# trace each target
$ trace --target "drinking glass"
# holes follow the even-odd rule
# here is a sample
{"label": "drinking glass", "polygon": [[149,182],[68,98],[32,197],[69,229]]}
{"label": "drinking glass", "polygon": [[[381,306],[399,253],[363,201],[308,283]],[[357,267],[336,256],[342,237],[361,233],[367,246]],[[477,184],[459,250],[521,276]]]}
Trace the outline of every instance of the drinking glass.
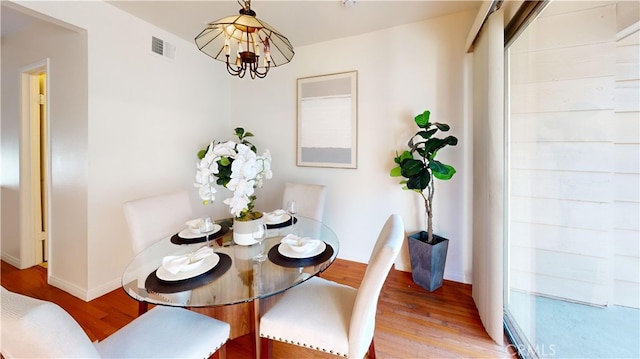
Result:
{"label": "drinking glass", "polygon": [[199,228],[200,233],[206,236],[206,245],[209,246],[209,237],[213,232],[214,234],[214,227],[212,219],[209,217],[205,217],[201,222]]}
{"label": "drinking glass", "polygon": [[292,233],[295,232],[295,214],[296,214],[298,210],[298,206],[296,201],[294,200],[289,200],[287,204],[287,211],[289,214],[291,218],[291,229]]}
{"label": "drinking glass", "polygon": [[267,235],[267,229],[266,224],[262,223],[260,224],[256,224],[252,232],[253,239],[259,244],[259,251],[257,255],[252,258],[258,262],[262,262],[266,260],[267,256],[264,252],[264,247],[263,242]]}

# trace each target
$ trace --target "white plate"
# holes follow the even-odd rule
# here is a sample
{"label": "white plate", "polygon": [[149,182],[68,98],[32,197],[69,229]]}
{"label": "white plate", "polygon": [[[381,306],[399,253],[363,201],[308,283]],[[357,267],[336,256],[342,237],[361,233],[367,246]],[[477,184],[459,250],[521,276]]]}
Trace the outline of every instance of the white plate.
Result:
{"label": "white plate", "polygon": [[279,224],[284,223],[290,220],[290,218],[291,218],[289,214],[284,214],[279,220],[275,221],[272,221],[268,220],[265,216],[264,221],[264,223],[267,224],[271,225],[275,225]]}
{"label": "white plate", "polygon": [[[186,228],[179,232],[178,235],[180,238],[187,239],[196,239],[205,237],[206,236],[200,233],[195,233],[188,228]],[[213,227],[214,231],[213,232],[210,236],[216,233],[222,229],[222,227],[218,224],[214,224]]]}
{"label": "white plate", "polygon": [[316,256],[324,252],[326,248],[326,244],[324,241],[320,241],[320,242],[316,248],[308,252],[304,253],[299,253],[292,250],[288,244],[282,243],[278,246],[278,250],[280,254],[284,256],[289,258],[300,259],[312,257]]}
{"label": "white plate", "polygon": [[215,252],[213,254],[205,258],[202,265],[193,270],[189,271],[181,271],[175,274],[171,273],[161,266],[156,270],[156,276],[160,279],[166,281],[177,281],[191,278],[197,276],[206,272],[210,270],[216,266],[221,258]]}

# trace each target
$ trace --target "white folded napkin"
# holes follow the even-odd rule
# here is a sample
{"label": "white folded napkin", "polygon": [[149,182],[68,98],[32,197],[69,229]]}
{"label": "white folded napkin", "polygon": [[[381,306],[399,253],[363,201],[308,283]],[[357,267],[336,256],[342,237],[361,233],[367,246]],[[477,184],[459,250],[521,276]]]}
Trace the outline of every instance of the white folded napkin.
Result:
{"label": "white folded napkin", "polygon": [[177,256],[167,256],[162,259],[162,267],[172,274],[176,274],[185,269],[190,265],[195,263],[213,254],[213,249],[209,247],[205,246],[196,251],[185,255]]}
{"label": "white folded napkin", "polygon": [[310,251],[314,249],[319,245],[321,241],[317,239],[313,239],[309,237],[300,237],[294,234],[288,234],[282,238],[280,242],[289,245],[289,247],[298,252],[306,252]]}
{"label": "white folded napkin", "polygon": [[190,220],[185,223],[192,233],[199,234],[201,234],[200,229],[201,228],[199,228],[202,222],[202,219],[200,218],[196,219],[194,219]]}
{"label": "white folded napkin", "polygon": [[268,221],[274,222],[283,219],[283,216],[287,213],[285,210],[281,209],[276,209],[276,210],[269,212],[265,212],[263,213],[265,217]]}

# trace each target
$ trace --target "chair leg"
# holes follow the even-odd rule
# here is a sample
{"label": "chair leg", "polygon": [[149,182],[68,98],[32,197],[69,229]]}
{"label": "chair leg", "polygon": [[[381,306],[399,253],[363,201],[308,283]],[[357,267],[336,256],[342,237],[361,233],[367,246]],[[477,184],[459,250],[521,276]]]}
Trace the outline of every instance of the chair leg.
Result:
{"label": "chair leg", "polygon": [[262,337],[261,340],[261,359],[267,359],[271,358],[272,354],[272,342],[269,338]]}
{"label": "chair leg", "polygon": [[368,358],[371,359],[375,359],[376,357],[374,344],[374,340],[372,338],[372,340],[369,347],[368,352]]}
{"label": "chair leg", "polygon": [[138,314],[139,316],[147,312],[148,308],[148,303],[143,301],[139,301],[141,302],[138,302]]}

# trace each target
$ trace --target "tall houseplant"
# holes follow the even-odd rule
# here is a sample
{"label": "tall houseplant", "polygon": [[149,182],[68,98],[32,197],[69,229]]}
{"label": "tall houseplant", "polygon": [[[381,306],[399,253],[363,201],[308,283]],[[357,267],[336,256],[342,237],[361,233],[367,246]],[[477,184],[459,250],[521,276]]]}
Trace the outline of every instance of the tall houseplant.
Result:
{"label": "tall houseplant", "polygon": [[446,132],[450,129],[449,125],[430,121],[430,111],[427,110],[413,118],[419,129],[408,141],[408,148],[398,155],[397,151],[394,160],[396,165],[389,174],[393,177],[404,177],[400,182],[405,190],[412,190],[420,194],[424,201],[426,232],[422,231],[410,238],[427,244],[426,248],[409,240],[410,255],[412,264],[412,274],[415,282],[431,291],[441,286],[448,245],[448,240],[433,234],[433,227],[432,223],[433,211],[434,179],[447,180],[452,178],[456,171],[451,165],[445,164],[436,159],[437,153],[444,147],[457,145],[458,139],[452,135],[442,138],[434,137],[439,131]]}

